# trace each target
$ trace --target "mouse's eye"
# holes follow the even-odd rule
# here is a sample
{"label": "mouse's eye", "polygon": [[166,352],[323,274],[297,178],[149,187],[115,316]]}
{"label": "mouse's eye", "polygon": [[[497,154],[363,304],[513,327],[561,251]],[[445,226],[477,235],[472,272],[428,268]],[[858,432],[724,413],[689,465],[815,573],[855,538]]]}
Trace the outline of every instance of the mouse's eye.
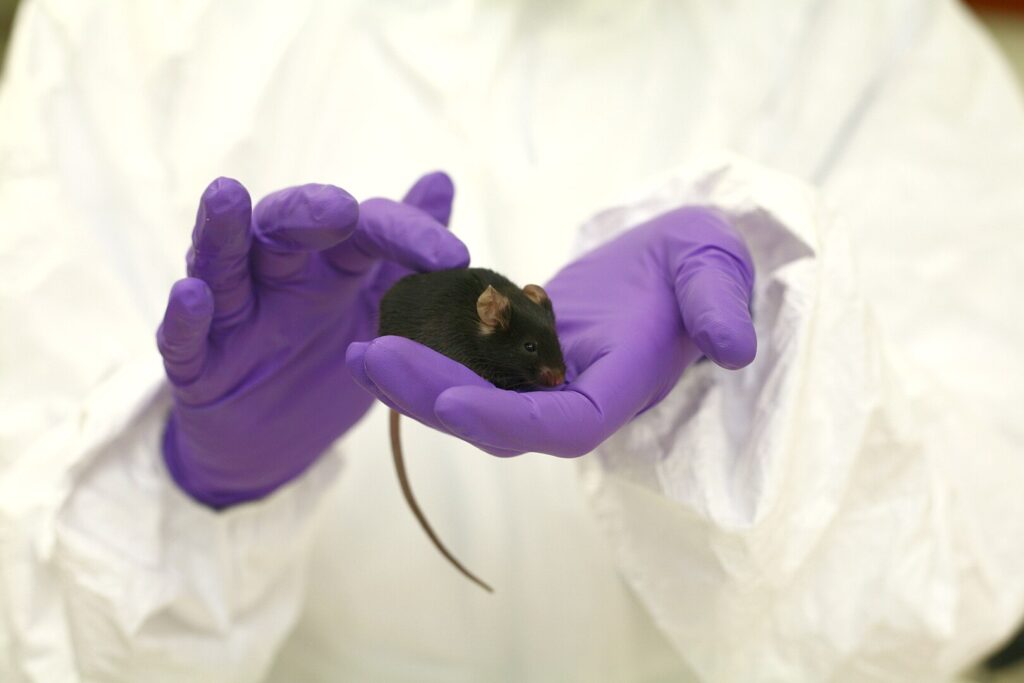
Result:
{"label": "mouse's eye", "polygon": [[527,342],[523,345],[525,350],[530,353],[534,353],[537,351],[537,347],[536,343],[532,342]]}

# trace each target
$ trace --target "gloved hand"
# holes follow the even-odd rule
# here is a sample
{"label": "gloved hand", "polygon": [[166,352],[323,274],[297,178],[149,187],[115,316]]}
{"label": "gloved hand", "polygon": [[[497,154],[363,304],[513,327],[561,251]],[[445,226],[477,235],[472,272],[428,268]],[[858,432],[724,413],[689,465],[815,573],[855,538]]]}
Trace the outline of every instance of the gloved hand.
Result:
{"label": "gloved hand", "polygon": [[214,181],[202,196],[187,262],[189,277],[175,283],[157,339],[175,399],[163,440],[164,459],[175,481],[197,500],[217,508],[262,497],[298,475],[369,409],[373,399],[354,383],[344,365],[344,352],[350,342],[374,337],[379,299],[392,283],[409,272],[466,266],[470,260],[465,246],[445,229],[454,191],[449,177],[437,172],[420,178],[401,203],[375,198],[359,204],[346,192],[331,185],[307,185],[286,189],[267,196],[252,210],[249,194],[239,182],[224,178]]}
{"label": "gloved hand", "polygon": [[584,255],[560,271],[546,287],[555,310],[557,326],[567,366],[568,383],[558,389],[519,393],[499,390],[463,366],[423,346],[396,336],[350,345],[346,360],[355,380],[388,405],[434,428],[452,433],[490,453],[505,456],[532,451],[571,457],[589,452],[635,416],[661,401],[678,381],[683,371],[703,354],[725,368],[736,369],[752,362],[757,348],[749,307],[754,275],[751,258],[741,238],[720,215],[706,208],[688,207],[665,213]]}

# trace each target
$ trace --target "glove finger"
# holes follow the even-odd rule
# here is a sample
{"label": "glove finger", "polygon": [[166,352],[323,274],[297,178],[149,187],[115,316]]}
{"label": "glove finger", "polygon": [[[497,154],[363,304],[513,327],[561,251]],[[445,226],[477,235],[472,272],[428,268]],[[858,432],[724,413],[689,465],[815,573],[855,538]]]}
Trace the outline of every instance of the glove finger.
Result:
{"label": "glove finger", "polygon": [[254,211],[253,222],[256,241],[253,247],[253,267],[256,277],[262,282],[274,284],[293,283],[304,279],[309,272],[308,265],[312,253],[327,250],[344,241],[356,230],[359,214],[359,205],[349,193],[333,185],[308,184],[282,190],[271,194],[260,201]]}
{"label": "glove finger", "polygon": [[[464,366],[422,345],[402,337],[384,336],[369,342],[357,342],[350,345],[346,353],[346,363],[356,382],[389,407],[428,426],[442,431],[446,431],[435,416],[433,408],[437,396],[454,385],[494,387]],[[482,448],[492,454],[501,457],[509,457],[520,453],[498,448]]]}
{"label": "glove finger", "polygon": [[[603,352],[598,359],[577,373],[572,383],[557,390],[525,392],[482,391],[479,387],[455,387],[440,394],[434,406],[435,414],[446,430],[487,450],[496,449],[518,452],[537,452],[563,457],[577,457],[590,452],[606,438],[650,404],[652,397],[652,383],[639,376],[633,349],[640,347],[639,342]],[[573,375],[574,367],[566,370]],[[667,367],[662,372],[672,373]]]}
{"label": "glove finger", "polygon": [[523,454],[525,451],[515,451],[496,448],[481,444],[466,441],[475,447],[493,456],[497,457],[506,458],[515,457]]}
{"label": "glove finger", "polygon": [[436,171],[421,176],[406,194],[402,201],[404,204],[415,207],[426,213],[437,222],[444,226],[448,226],[451,214],[455,189],[453,182],[447,174],[441,171]]}
{"label": "glove finger", "polygon": [[166,374],[174,385],[185,385],[197,379],[201,373],[206,354],[207,338],[214,315],[215,305],[213,293],[204,281],[196,278],[184,278],[172,286],[164,318],[156,334],[158,348],[163,358]]}
{"label": "glove finger", "polygon": [[390,262],[408,270],[422,272],[467,266],[470,260],[466,246],[434,218],[417,208],[382,198],[374,198],[361,203],[358,229],[349,240],[325,252],[325,257],[337,270],[349,274],[364,274],[378,261]]}
{"label": "glove finger", "polygon": [[490,452],[498,450],[510,453],[538,452],[563,457],[577,457],[592,451],[603,440],[605,433],[601,411],[587,395],[569,388],[559,391],[541,391],[521,393],[500,390],[493,387],[455,386],[439,395],[434,408],[435,414],[445,430]]}
{"label": "glove finger", "polygon": [[[454,184],[448,175],[440,171],[424,174],[406,194],[402,203],[416,208],[424,212],[440,224],[447,227],[450,219],[454,194]],[[393,284],[411,272],[408,268],[393,262],[383,262],[376,273],[372,284],[368,286],[367,292],[373,301],[378,301]]]}
{"label": "glove finger", "polygon": [[345,362],[355,382],[361,387],[391,409],[398,410],[398,408],[388,397],[384,395],[368,376],[365,369],[365,354],[371,342],[352,342],[346,350]]}
{"label": "glove finger", "polygon": [[366,377],[392,405],[402,412],[432,427],[441,428],[434,415],[434,403],[440,393],[453,386],[466,385],[488,387],[492,385],[465,366],[427,347],[406,338],[394,336],[383,336],[370,342],[363,355],[363,369]]}
{"label": "glove finger", "polygon": [[753,278],[748,267],[729,252],[712,246],[689,258],[678,271],[675,281],[675,290],[685,329],[698,348],[708,357],[720,366],[730,369],[738,369],[752,362],[756,354],[757,342],[750,311],[750,304]]}
{"label": "glove finger", "polygon": [[203,280],[212,292],[215,307],[214,328],[234,325],[251,310],[252,286],[248,263],[251,240],[250,230],[251,202],[248,192],[238,181],[222,177],[213,181],[204,192],[201,198],[192,237],[192,245],[187,258],[187,271],[189,276]]}

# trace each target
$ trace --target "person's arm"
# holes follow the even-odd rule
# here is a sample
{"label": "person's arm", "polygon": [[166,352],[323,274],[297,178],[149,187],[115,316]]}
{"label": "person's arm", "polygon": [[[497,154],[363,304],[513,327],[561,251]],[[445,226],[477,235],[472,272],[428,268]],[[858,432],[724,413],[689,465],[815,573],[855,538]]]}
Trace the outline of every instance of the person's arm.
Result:
{"label": "person's arm", "polygon": [[[119,362],[112,378],[84,396],[74,424],[63,424],[15,460],[3,480],[8,562],[32,571],[8,573],[12,615],[13,668],[33,666],[29,652],[41,650],[67,670],[101,680],[259,680],[294,621],[302,602],[307,552],[316,527],[316,510],[338,464],[322,453],[368,409],[371,399],[353,384],[342,362],[347,343],[372,336],[377,300],[390,284],[410,271],[465,264],[465,248],[444,229],[452,200],[452,184],[444,174],[429,174],[416,184],[401,204],[377,198],[358,206],[348,194],[330,186],[301,186],[270,195],[252,211],[245,188],[224,178],[214,182],[201,199],[189,259],[189,277],[174,285],[156,340],[170,386],[164,389],[154,372],[156,353],[138,363]],[[20,596],[47,594],[50,608],[34,629],[28,626],[38,605]],[[44,312],[60,320],[59,302]]]}
{"label": "person's arm", "polygon": [[[370,399],[349,381],[342,357],[346,343],[372,332],[375,299],[390,282],[412,269],[465,264],[465,249],[443,229],[452,199],[452,183],[442,174],[427,175],[401,203],[377,199],[357,204],[337,187],[306,186],[273,194],[251,212],[247,193],[235,183],[221,179],[203,196],[185,283],[170,287],[182,275],[190,218],[151,183],[124,182],[114,158],[140,130],[119,122],[96,123],[96,132],[125,136],[109,147],[88,134],[91,86],[77,80],[72,64],[91,75],[106,53],[78,49],[78,34],[61,31],[61,18],[29,2],[20,15],[0,106],[0,218],[4,277],[0,287],[4,416],[0,421],[0,675],[3,681],[103,680],[185,680],[260,681],[302,605],[307,557],[323,504],[338,471],[337,455],[324,451],[370,406]],[[185,447],[166,458],[177,466],[173,477],[165,463],[168,416],[173,414]],[[140,148],[136,165],[159,157]],[[163,304],[168,309],[155,340]]]}
{"label": "person's arm", "polygon": [[[790,176],[738,159],[726,159],[679,173],[589,223],[584,240],[594,243],[629,227],[639,216],[681,203],[713,205],[745,239],[757,274],[751,298],[751,313],[758,339],[758,356],[750,366],[732,373],[705,362],[691,367],[664,400],[623,427],[580,463],[581,483],[622,574],[681,657],[705,680],[824,680],[845,670],[849,663],[812,651],[841,647],[846,633],[885,621],[888,607],[906,586],[878,581],[881,576],[902,576],[914,561],[892,552],[919,541],[921,519],[904,526],[885,522],[885,511],[872,518],[872,505],[899,505],[888,488],[927,478],[899,412],[905,407],[863,299],[842,229],[834,225],[815,190]],[[850,636],[850,658],[862,657],[860,636]],[[889,472],[877,470],[890,457],[903,461]]]}
{"label": "person's arm", "polygon": [[[919,22],[907,22],[871,86],[826,147],[831,165],[807,176],[816,188],[773,174],[727,172],[709,188],[729,212],[759,229],[743,231],[758,270],[753,302],[760,356],[748,370],[732,375],[707,364],[693,368],[674,395],[608,442],[598,458],[581,460],[584,487],[627,579],[679,653],[712,680],[827,680],[860,681],[948,680],[1011,635],[1024,614],[1024,499],[1021,495],[1024,411],[1023,319],[1017,313],[1024,290],[1023,192],[1024,98],[1007,65],[967,11],[954,2],[906,3]],[[777,110],[798,110],[808,119],[782,118],[798,149],[828,130],[810,124],[828,99],[802,82]],[[753,238],[814,227],[805,239],[814,255],[775,270],[764,264],[772,241]],[[845,90],[842,61],[826,51],[814,66]]]}

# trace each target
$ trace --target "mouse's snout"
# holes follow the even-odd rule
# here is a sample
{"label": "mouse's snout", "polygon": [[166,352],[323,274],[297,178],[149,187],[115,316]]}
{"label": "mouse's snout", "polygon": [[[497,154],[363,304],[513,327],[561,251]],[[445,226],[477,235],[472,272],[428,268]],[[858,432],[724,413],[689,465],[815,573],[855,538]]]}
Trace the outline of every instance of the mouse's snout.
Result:
{"label": "mouse's snout", "polygon": [[542,367],[539,373],[540,383],[546,386],[553,387],[560,385],[564,382],[565,374],[564,368],[555,369],[548,367]]}

